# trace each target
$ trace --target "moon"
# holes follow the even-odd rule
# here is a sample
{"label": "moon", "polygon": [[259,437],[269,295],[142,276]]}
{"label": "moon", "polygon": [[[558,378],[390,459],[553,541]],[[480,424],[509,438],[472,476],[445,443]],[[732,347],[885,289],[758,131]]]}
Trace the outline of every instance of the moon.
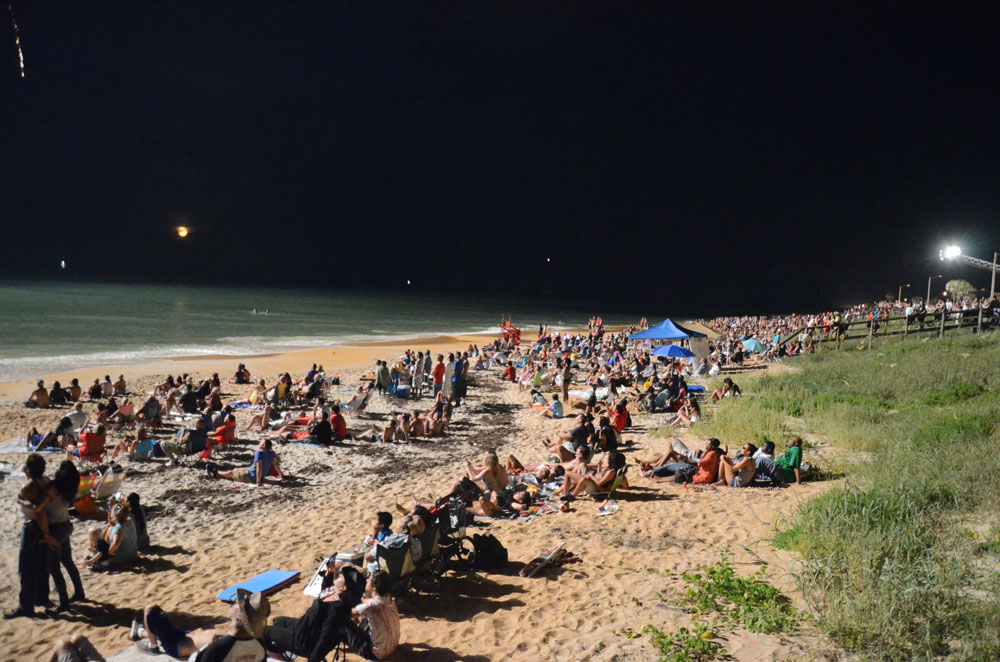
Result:
{"label": "moon", "polygon": [[189,233],[189,229],[185,226],[178,226],[176,229],[177,235],[181,238],[187,237]]}

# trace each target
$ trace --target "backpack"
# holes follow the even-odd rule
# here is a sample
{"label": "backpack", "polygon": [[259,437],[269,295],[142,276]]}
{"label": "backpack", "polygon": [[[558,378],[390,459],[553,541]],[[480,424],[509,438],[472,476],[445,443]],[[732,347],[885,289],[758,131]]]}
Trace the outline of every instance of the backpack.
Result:
{"label": "backpack", "polygon": [[473,543],[475,551],[475,559],[473,563],[473,568],[481,570],[488,570],[503,567],[508,563],[508,551],[499,541],[496,537],[491,534],[482,535],[480,534],[474,534],[473,539]]}
{"label": "backpack", "polygon": [[674,481],[676,484],[691,483],[695,474],[697,471],[697,467],[693,465],[691,467],[679,470],[674,475]]}

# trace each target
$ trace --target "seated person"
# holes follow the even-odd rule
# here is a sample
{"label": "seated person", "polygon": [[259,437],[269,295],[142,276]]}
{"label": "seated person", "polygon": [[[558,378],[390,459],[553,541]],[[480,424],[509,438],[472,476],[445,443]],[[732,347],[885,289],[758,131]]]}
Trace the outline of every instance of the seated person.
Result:
{"label": "seated person", "polygon": [[747,487],[754,479],[756,468],[753,456],[758,450],[754,444],[748,443],[739,449],[736,461],[731,460],[726,454],[720,455],[719,478],[716,485],[728,485],[732,487]]}
{"label": "seated person", "polygon": [[565,480],[560,495],[563,500],[570,500],[585,491],[592,495],[608,491],[619,471],[625,469],[626,463],[625,455],[616,451],[611,453],[608,465],[600,468],[597,473],[580,472],[567,470]]}
{"label": "seated person", "polygon": [[[474,465],[467,460],[466,478],[484,493],[502,490],[507,486],[508,482],[507,472],[500,464],[498,457],[495,452],[489,451],[484,454],[482,465]],[[448,494],[454,494],[458,492],[458,484]]]}
{"label": "seated person", "polygon": [[104,539],[108,546],[108,559],[91,565],[91,569],[96,571],[126,566],[138,556],[138,537],[134,522],[130,516],[129,505],[127,501],[117,501],[109,512],[109,525],[105,528]]}
{"label": "seated person", "polygon": [[720,401],[724,398],[729,397],[735,397],[741,395],[741,388],[733,382],[731,378],[726,377],[723,382],[722,388],[715,389],[711,394],[711,398],[716,401]]}
{"label": "seated person", "polygon": [[112,386],[114,395],[122,396],[126,394],[127,388],[125,379],[123,375],[119,375],[118,380],[114,382]]}
{"label": "seated person", "polygon": [[111,414],[108,419],[109,426],[126,426],[135,421],[134,407],[130,400],[126,399],[118,409]]}
{"label": "seated person", "polygon": [[127,438],[117,443],[109,459],[114,460],[123,453],[131,459],[135,459],[137,450],[142,442],[150,442],[150,437],[147,426],[143,423],[140,423],[131,439]]}
{"label": "seated person", "polygon": [[223,409],[223,403],[221,397],[221,389],[217,386],[213,386],[206,400],[206,406],[213,411],[219,411]]}
{"label": "seated person", "polygon": [[262,439],[254,456],[250,467],[224,471],[220,471],[213,465],[208,465],[207,470],[209,475],[216,478],[226,478],[237,482],[253,484],[259,487],[264,484],[264,479],[272,473],[272,469],[276,469],[279,481],[283,475],[280,468],[280,460],[272,449],[272,442],[268,439]]}
{"label": "seated person", "polygon": [[548,402],[543,394],[542,394],[536,389],[531,389],[530,394],[532,398],[532,406],[541,407],[548,406]]}
{"label": "seated person", "polygon": [[591,444],[595,449],[603,451],[612,451],[617,450],[621,437],[619,432],[610,424],[610,419],[606,416],[599,417],[599,425],[592,435],[591,440]]}
{"label": "seated person", "polygon": [[98,424],[93,432],[85,431],[80,434],[80,445],[66,445],[66,450],[69,458],[75,457],[83,459],[96,458],[104,453],[106,444],[106,427],[102,424]]}
{"label": "seated person", "polygon": [[59,405],[66,404],[68,400],[68,396],[65,389],[62,388],[59,381],[55,381],[49,394],[50,398],[50,405]]}
{"label": "seated person", "polygon": [[199,409],[199,400],[192,385],[189,383],[185,385],[183,392],[178,400],[178,404],[182,412],[189,414],[197,413]]}
{"label": "seated person", "polygon": [[590,435],[590,431],[586,424],[586,418],[584,414],[580,414],[574,420],[575,426],[570,430],[559,434],[555,442],[546,445],[547,451],[558,455],[561,461],[567,462],[571,460],[575,457],[577,448],[583,445],[588,445]]}
{"label": "seated person", "polygon": [[161,410],[161,406],[159,401],[156,397],[151,395],[147,399],[135,418],[140,421],[145,423],[152,426],[155,422],[159,422]]}
{"label": "seated person", "polygon": [[789,447],[783,454],[774,460],[775,463],[782,471],[783,482],[790,483],[801,484],[802,478],[800,467],[802,460],[802,440],[798,437],[793,437],[789,442]]}
{"label": "seated person", "polygon": [[375,546],[393,533],[391,527],[393,520],[392,513],[381,511],[377,513],[372,533],[364,538],[362,544],[367,550],[364,557],[364,561],[366,565],[374,560],[374,556],[371,551]]}
{"label": "seated person", "polygon": [[95,377],[93,384],[89,387],[88,392],[88,397],[92,400],[97,400],[103,397],[101,384],[99,379]]}
{"label": "seated person", "polygon": [[25,406],[29,408],[46,408],[50,406],[50,396],[48,391],[44,385],[44,380],[38,380],[36,389],[30,394],[28,399],[25,403]]}
{"label": "seated person", "polygon": [[244,364],[240,363],[237,370],[234,375],[234,376],[230,381],[234,384],[248,384],[252,382],[252,377],[249,371]]}
{"label": "seated person", "polygon": [[250,431],[256,425],[261,431],[269,429],[272,420],[277,419],[277,413],[272,404],[268,403],[264,406],[263,412],[253,415],[244,430],[246,432]]}
{"label": "seated person", "polygon": [[675,417],[670,422],[671,427],[690,427],[699,420],[701,414],[700,407],[695,399],[691,398],[687,398]]}
{"label": "seated person", "polygon": [[174,625],[158,605],[150,605],[144,609],[142,625],[136,620],[132,622],[131,639],[140,640],[136,648],[145,653],[158,654],[161,650],[171,657],[187,659],[191,662],[266,662],[266,651],[260,640],[264,632],[270,610],[267,598],[261,593],[252,593],[244,589],[237,589],[236,599],[229,609],[229,622],[226,627],[215,629],[202,629],[189,632]]}
{"label": "seated person", "polygon": [[213,430],[214,441],[215,445],[224,445],[236,440],[236,418],[234,414],[229,414],[224,423]]}
{"label": "seated person", "polygon": [[208,434],[205,418],[197,418],[194,423],[194,428],[188,428],[178,431],[178,441],[164,441],[160,443],[161,450],[169,458],[167,466],[173,466],[178,460],[178,456],[183,456],[200,453],[207,448]]}
{"label": "seated person", "polygon": [[542,416],[555,419],[561,419],[563,416],[563,404],[559,399],[559,394],[553,394],[553,399],[551,404],[548,409],[542,411]]}
{"label": "seated person", "polygon": [[109,398],[114,395],[114,391],[113,384],[111,380],[109,375],[106,375],[104,379],[100,384],[101,390],[101,396],[105,398]]}
{"label": "seated person", "polygon": [[369,576],[366,586],[367,597],[353,609],[353,614],[361,619],[360,628],[364,638],[360,649],[351,649],[357,654],[366,659],[384,660],[394,652],[398,644],[400,636],[400,618],[395,604],[388,595],[389,585],[389,576],[377,570]]}
{"label": "seated person", "polygon": [[79,380],[76,378],[71,378],[69,389],[66,389],[68,399],[71,401],[76,402],[79,400],[82,393],[82,390],[79,384]]}
{"label": "seated person", "polygon": [[514,366],[513,362],[509,362],[501,375],[501,379],[507,381],[513,382],[517,381],[516,369]]}
{"label": "seated person", "polygon": [[109,546],[107,542],[103,537],[104,531],[103,527],[99,525],[93,525],[88,529],[89,541],[88,552],[78,564],[81,569],[93,566],[99,567],[104,563],[108,562],[110,558],[109,551]]}
{"label": "seated person", "polygon": [[321,662],[340,643],[346,643],[351,650],[364,650],[366,639],[370,642],[370,634],[367,638],[358,626],[351,621],[351,611],[361,600],[364,590],[364,579],[356,569],[348,567],[338,571],[333,564],[329,564],[320,595],[300,618],[284,617],[275,618],[272,625],[264,630],[262,640],[268,650],[276,654],[281,660],[286,652],[302,657],[305,662]]}
{"label": "seated person", "polygon": [[413,417],[410,426],[410,437],[426,437],[430,436],[429,431],[430,420],[418,410],[414,410]]}
{"label": "seated person", "polygon": [[775,451],[775,446],[774,442],[768,440],[764,442],[754,455],[755,461],[759,456],[763,455],[773,460]]}

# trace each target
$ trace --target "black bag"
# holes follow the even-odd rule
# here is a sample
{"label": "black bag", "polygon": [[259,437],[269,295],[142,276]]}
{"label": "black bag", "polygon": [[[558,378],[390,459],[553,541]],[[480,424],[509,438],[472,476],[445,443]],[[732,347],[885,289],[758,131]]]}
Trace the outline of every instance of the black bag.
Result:
{"label": "black bag", "polygon": [[674,482],[678,484],[685,483],[691,483],[695,474],[697,471],[697,466],[693,465],[691,467],[679,470],[674,475]]}
{"label": "black bag", "polygon": [[473,543],[476,554],[473,568],[481,570],[489,570],[505,566],[508,562],[508,551],[499,541],[496,537],[491,534],[481,535],[476,533],[473,537]]}

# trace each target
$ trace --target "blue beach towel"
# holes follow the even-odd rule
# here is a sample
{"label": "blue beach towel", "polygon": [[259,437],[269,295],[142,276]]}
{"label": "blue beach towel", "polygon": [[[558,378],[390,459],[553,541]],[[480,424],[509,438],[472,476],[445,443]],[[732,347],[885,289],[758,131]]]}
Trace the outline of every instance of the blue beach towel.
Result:
{"label": "blue beach towel", "polygon": [[275,569],[271,569],[243,582],[235,584],[218,593],[217,598],[225,602],[234,602],[236,598],[236,590],[240,588],[253,592],[260,592],[268,595],[277,591],[291,583],[299,577],[300,573],[296,571],[283,571]]}

